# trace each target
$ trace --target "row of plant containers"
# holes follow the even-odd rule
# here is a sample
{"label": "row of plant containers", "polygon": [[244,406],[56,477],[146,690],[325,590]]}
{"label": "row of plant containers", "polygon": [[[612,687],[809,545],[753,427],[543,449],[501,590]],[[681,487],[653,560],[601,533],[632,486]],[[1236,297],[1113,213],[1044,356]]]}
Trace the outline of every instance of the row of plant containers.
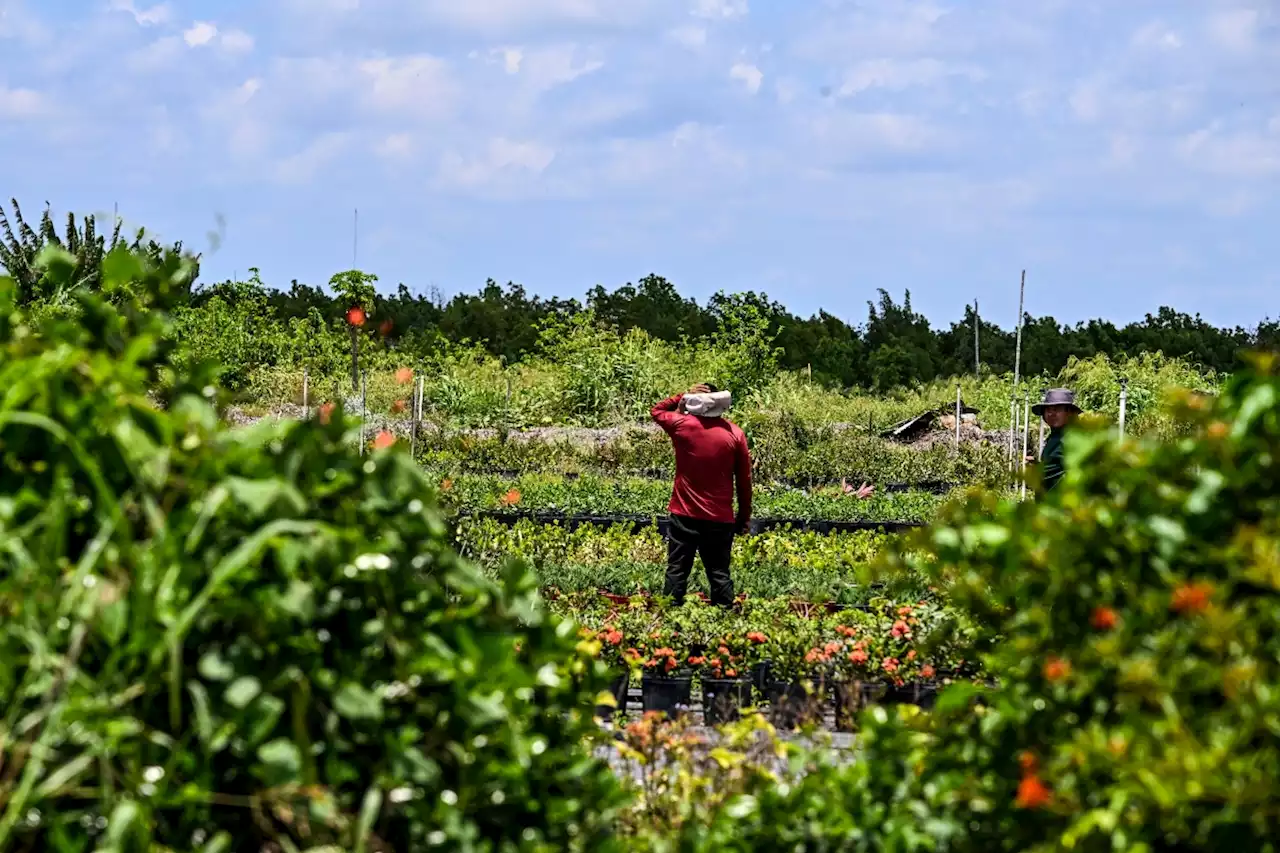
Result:
{"label": "row of plant containers", "polygon": [[[753,666],[747,675],[738,677],[696,676],[700,686],[704,725],[713,726],[733,722],[746,712],[764,712],[774,726],[785,729],[822,724],[827,713],[831,711],[836,731],[849,732],[856,730],[858,716],[862,709],[873,704],[910,704],[925,709],[931,708],[939,690],[954,674],[950,672],[939,679],[902,681],[870,680],[831,680],[821,677],[796,681],[774,678],[770,661],[764,661]],[[643,674],[640,678],[641,707],[644,713],[661,713],[669,719],[680,718],[692,710],[695,675],[661,675]],[[609,688],[615,704],[597,706],[596,714],[603,722],[615,722],[625,710],[632,679],[630,671],[615,676]]]}
{"label": "row of plant containers", "polygon": [[[665,535],[670,525],[669,517],[637,514],[611,514],[589,515],[540,510],[530,511],[486,510],[460,509],[457,514],[461,518],[476,518],[493,520],[509,526],[525,521],[541,524],[556,524],[571,530],[584,526],[607,527],[629,524],[635,533],[654,526]],[[777,529],[785,529],[825,534],[861,531],[872,531],[895,533],[922,527],[925,523],[917,521],[837,521],[797,518],[756,518],[749,522],[747,534],[754,535]]]}
{"label": "row of plant containers", "polygon": [[[962,483],[939,480],[926,480],[917,482],[903,482],[873,483],[876,490],[883,493],[898,493],[916,491],[934,494],[944,494],[961,487]],[[775,477],[762,482],[785,487],[800,489],[808,489],[863,482],[865,478],[858,476],[848,477]],[[610,472],[622,476],[666,481],[672,478],[673,470],[654,468]],[[500,477],[514,480],[530,472],[514,469],[492,468],[488,469],[468,469],[465,473]],[[599,472],[587,472],[567,471],[558,473],[558,476],[570,481],[585,477],[599,477]]]}

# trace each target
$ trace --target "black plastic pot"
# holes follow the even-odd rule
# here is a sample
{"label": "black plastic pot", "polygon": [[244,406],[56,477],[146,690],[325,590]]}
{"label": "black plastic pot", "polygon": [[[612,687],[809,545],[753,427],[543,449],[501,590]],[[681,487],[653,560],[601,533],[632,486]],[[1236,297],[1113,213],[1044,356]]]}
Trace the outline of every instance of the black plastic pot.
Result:
{"label": "black plastic pot", "polygon": [[606,722],[613,722],[616,714],[621,713],[625,715],[629,684],[629,673],[623,673],[612,680],[609,688],[616,701],[616,707],[611,708],[606,705],[599,705],[596,709],[596,715]]}
{"label": "black plastic pot", "polygon": [[770,676],[772,665],[772,661],[766,660],[752,666],[750,670],[750,678],[755,689],[764,694],[772,680]]}
{"label": "black plastic pot", "polygon": [[848,732],[856,731],[862,710],[869,705],[877,703],[885,691],[885,684],[878,682],[852,681],[850,682],[837,682],[833,687],[833,692],[835,719],[835,727],[837,731]]}
{"label": "black plastic pot", "polygon": [[641,689],[642,693],[642,707],[645,712],[655,711],[665,713],[668,719],[674,719],[685,714],[691,704],[692,678],[686,677],[677,677],[673,678],[645,675],[642,679]]}
{"label": "black plastic pot", "polygon": [[718,725],[739,719],[741,708],[752,706],[752,682],[745,678],[723,679],[702,678],[704,721],[706,725]]}
{"label": "black plastic pot", "polygon": [[769,712],[770,720],[776,728],[791,729],[807,723],[822,723],[822,710],[821,693],[815,683],[774,681],[767,686],[766,693],[770,705]]}
{"label": "black plastic pot", "polygon": [[894,685],[888,686],[882,701],[886,704],[908,704],[928,708],[932,707],[936,700],[937,688],[935,684],[926,682],[912,682],[900,686]]}

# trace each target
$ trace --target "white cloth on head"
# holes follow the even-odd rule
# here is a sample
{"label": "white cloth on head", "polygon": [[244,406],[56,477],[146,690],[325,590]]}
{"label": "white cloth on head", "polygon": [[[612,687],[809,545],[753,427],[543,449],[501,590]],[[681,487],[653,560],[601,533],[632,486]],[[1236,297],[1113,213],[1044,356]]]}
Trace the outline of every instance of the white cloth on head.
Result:
{"label": "white cloth on head", "polygon": [[689,414],[701,417],[720,417],[728,411],[732,402],[732,397],[730,391],[719,391],[713,393],[684,395],[683,400],[685,411]]}

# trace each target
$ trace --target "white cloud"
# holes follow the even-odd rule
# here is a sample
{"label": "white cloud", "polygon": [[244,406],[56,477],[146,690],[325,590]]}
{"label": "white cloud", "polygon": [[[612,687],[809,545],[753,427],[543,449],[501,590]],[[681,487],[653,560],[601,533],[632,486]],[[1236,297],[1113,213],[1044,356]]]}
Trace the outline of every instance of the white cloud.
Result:
{"label": "white cloud", "polygon": [[695,25],[684,25],[669,30],[666,34],[667,39],[688,48],[693,49],[699,48],[705,45],[707,41],[707,32],[704,27]]}
{"label": "white cloud", "polygon": [[193,48],[207,45],[212,42],[218,34],[218,29],[215,24],[208,22],[197,22],[183,32],[183,39],[188,46]]}
{"label": "white cloud", "polygon": [[169,4],[163,2],[140,10],[131,0],[112,0],[108,8],[112,11],[125,12],[132,15],[138,25],[145,27],[154,26],[168,22],[172,17],[172,9]]}
{"label": "white cloud", "polygon": [[500,137],[491,139],[483,152],[468,156],[453,152],[446,154],[442,159],[439,176],[442,183],[458,188],[478,188],[538,175],[545,171],[555,159],[557,151],[546,145],[530,141],[517,141]]}
{"label": "white cloud", "polygon": [[222,49],[230,53],[246,53],[252,51],[255,45],[255,40],[251,35],[241,30],[231,30],[220,34],[219,45]]}
{"label": "white cloud", "polygon": [[422,117],[439,117],[451,111],[459,91],[448,62],[435,56],[420,54],[406,57],[367,60],[359,63],[358,69],[368,85],[373,105],[385,111]]}
{"label": "white cloud", "polygon": [[749,92],[754,95],[758,93],[761,87],[764,75],[755,65],[739,62],[732,66],[729,72],[730,79],[741,81]]}
{"label": "white cloud", "polygon": [[1231,52],[1244,54],[1250,52],[1255,45],[1256,37],[1260,22],[1260,16],[1257,10],[1248,8],[1233,8],[1216,12],[1210,15],[1207,26],[1210,38],[1217,45]]}
{"label": "white cloud", "polygon": [[1208,172],[1235,178],[1249,180],[1280,177],[1280,115],[1270,121],[1265,128],[1227,131],[1223,122],[1217,121],[1184,137],[1179,144],[1179,154],[1189,163]]}
{"label": "white cloud", "polygon": [[393,133],[378,141],[374,148],[374,152],[380,157],[390,160],[407,160],[414,152],[414,141],[409,133]]}
{"label": "white cloud", "polygon": [[1146,50],[1158,50],[1165,51],[1176,50],[1182,47],[1183,43],[1177,32],[1161,22],[1155,21],[1147,24],[1134,33],[1131,42],[1134,47]]}
{"label": "white cloud", "polygon": [[931,85],[951,76],[961,76],[972,80],[981,79],[984,75],[977,69],[969,67],[953,67],[933,58],[902,60],[881,58],[864,61],[856,65],[847,72],[838,91],[839,96],[848,97],[876,88],[900,91],[914,87]]}
{"label": "white cloud", "polygon": [[37,118],[47,113],[49,109],[49,104],[45,96],[34,90],[21,88],[9,89],[0,84],[0,117],[11,120],[17,120]]}
{"label": "white cloud", "polygon": [[560,45],[528,50],[516,50],[508,49],[500,54],[507,74],[518,74],[523,82],[536,92],[546,91],[571,82],[604,68],[604,63],[600,58],[579,56],[581,52],[575,45]]}
{"label": "white cloud", "polygon": [[320,170],[328,166],[348,149],[351,142],[350,134],[343,132],[333,132],[321,135],[299,152],[284,159],[276,164],[274,176],[277,181],[290,184],[300,184],[309,183]]}
{"label": "white cloud", "polygon": [[731,19],[746,16],[748,11],[748,0],[695,0],[693,9],[691,14],[696,17],[708,19]]}

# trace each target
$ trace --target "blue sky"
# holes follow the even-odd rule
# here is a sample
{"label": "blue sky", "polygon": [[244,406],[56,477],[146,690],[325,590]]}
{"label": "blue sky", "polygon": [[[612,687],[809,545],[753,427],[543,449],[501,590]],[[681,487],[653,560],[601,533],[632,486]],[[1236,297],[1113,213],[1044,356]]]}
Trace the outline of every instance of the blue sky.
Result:
{"label": "blue sky", "polygon": [[857,323],[877,287],[912,292],[914,305],[937,323],[956,319],[975,296],[989,319],[1012,325],[1020,270],[1028,269],[1028,311],[1072,321],[1100,315],[1122,323],[1167,303],[1221,324],[1251,324],[1280,307],[1280,4],[1273,0],[787,0],[96,0],[0,0],[0,191],[36,213],[47,199],[57,211],[111,211],[205,252],[206,281],[258,266],[269,283],[321,282],[352,263],[352,209],[360,209],[358,264],[392,287],[402,281],[415,291],[472,292],[488,277],[522,282],[533,292],[570,296],[657,272],[700,299],[720,290],[761,289],[799,313],[824,309]]}

